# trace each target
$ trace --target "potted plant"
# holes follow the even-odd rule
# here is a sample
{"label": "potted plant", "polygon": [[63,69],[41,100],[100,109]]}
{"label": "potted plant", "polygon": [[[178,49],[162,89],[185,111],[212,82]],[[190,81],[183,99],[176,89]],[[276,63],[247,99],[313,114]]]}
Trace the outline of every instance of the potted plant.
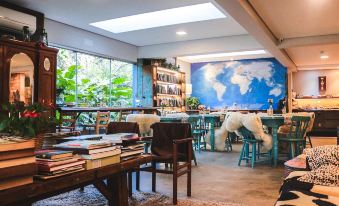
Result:
{"label": "potted plant", "polygon": [[54,108],[48,108],[37,103],[31,105],[25,106],[23,102],[15,102],[2,106],[2,109],[0,117],[0,133],[7,133],[11,135],[28,139],[36,138],[36,145],[40,146],[43,140],[41,135],[57,124],[55,118],[50,116],[50,109]]}
{"label": "potted plant", "polygon": [[200,102],[198,98],[196,97],[188,97],[186,100],[186,105],[187,105],[189,109],[193,110],[198,108],[198,105],[200,105]]}

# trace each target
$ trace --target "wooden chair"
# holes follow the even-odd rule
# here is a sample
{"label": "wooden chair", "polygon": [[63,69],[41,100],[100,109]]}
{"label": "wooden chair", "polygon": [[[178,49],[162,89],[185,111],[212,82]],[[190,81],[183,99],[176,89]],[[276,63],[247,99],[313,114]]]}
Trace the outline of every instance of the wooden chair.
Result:
{"label": "wooden chair", "polygon": [[[255,138],[251,131],[244,127],[242,127],[238,129],[238,132],[240,132],[243,138],[243,144],[238,163],[238,167],[239,166],[241,165],[241,161],[244,160],[245,160],[247,164],[250,160],[251,162],[251,167],[254,168],[255,164],[261,155],[262,156],[268,156],[268,160],[271,160],[271,154],[270,152],[266,153],[260,153],[260,145],[262,141],[255,139]],[[251,147],[251,152],[250,149],[250,145]],[[257,151],[257,147],[258,145],[258,149]]]}
{"label": "wooden chair", "polygon": [[[155,192],[156,190],[156,173],[172,174],[173,178],[173,204],[176,205],[177,203],[177,185],[178,177],[187,174],[187,196],[191,196],[191,174],[192,148],[192,139],[191,127],[189,123],[156,123],[152,125],[153,131],[153,136],[151,148],[153,158],[151,166],[140,169],[144,171],[152,172],[152,191]],[[173,164],[172,168],[159,169],[157,166],[158,163]]]}
{"label": "wooden chair", "polygon": [[87,127],[90,134],[90,129],[92,128],[94,129],[96,134],[98,134],[100,133],[100,129],[104,128],[106,132],[107,130],[107,128],[110,121],[110,112],[104,112],[98,111],[97,114],[96,119],[96,123],[94,124],[84,124],[83,126],[85,131]]}
{"label": "wooden chair", "polygon": [[288,142],[290,147],[289,150],[289,159],[291,159],[300,154],[305,144],[305,135],[310,121],[310,117],[308,116],[292,116],[291,121],[291,125],[289,133],[279,138],[279,141],[283,141]]}
{"label": "wooden chair", "polygon": [[[136,133],[140,136],[139,128],[138,123],[132,122],[111,122],[108,124],[107,133],[107,134],[126,133]],[[133,196],[132,195],[132,185],[133,180],[132,175],[133,172],[136,172],[136,190],[140,190],[140,172],[139,168],[135,168],[135,169],[128,171],[128,187],[129,197]]]}
{"label": "wooden chair", "polygon": [[70,132],[75,131],[76,124],[77,114],[76,112],[61,112],[60,115],[60,122],[58,128],[60,133],[62,131],[60,130],[66,129],[70,131]]}

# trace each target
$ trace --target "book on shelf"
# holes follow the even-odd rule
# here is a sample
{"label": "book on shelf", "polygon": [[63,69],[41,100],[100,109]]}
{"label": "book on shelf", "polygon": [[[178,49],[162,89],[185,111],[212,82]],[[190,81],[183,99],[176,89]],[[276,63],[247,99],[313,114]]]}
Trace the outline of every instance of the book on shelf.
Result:
{"label": "book on shelf", "polygon": [[31,139],[29,140],[18,138],[0,137],[0,152],[14,151],[18,150],[29,149],[34,149],[35,147],[35,140]]}
{"label": "book on shelf", "polygon": [[45,161],[45,159],[37,159],[37,163],[38,167],[53,167],[66,164],[78,161],[81,158],[77,156],[76,156],[69,158],[65,158],[59,159],[56,161]]}
{"label": "book on shelf", "polygon": [[0,152],[0,161],[5,160],[14,159],[24,157],[34,156],[34,152],[33,148],[29,148],[27,149],[16,150],[6,151]]}
{"label": "book on shelf", "polygon": [[35,157],[36,156],[29,156],[31,157],[26,157],[13,159],[0,161],[0,169],[7,168],[7,167],[11,167],[19,165],[34,163],[36,162]]}
{"label": "book on shelf", "polygon": [[109,165],[116,164],[120,162],[120,155],[115,155],[113,156],[107,157],[99,159],[87,160],[86,161],[86,166],[85,164],[86,170],[93,169],[106,166]]}
{"label": "book on shelf", "polygon": [[34,163],[30,163],[26,164],[22,164],[14,166],[11,166],[3,168],[0,169],[0,181],[3,180],[10,178],[12,178],[24,176],[32,176],[36,174],[37,172],[37,165]]}
{"label": "book on shelf", "polygon": [[79,156],[84,159],[91,160],[98,159],[111,156],[117,155],[121,154],[121,149],[114,149],[116,150],[112,150],[104,152],[97,153],[91,154],[85,155],[87,154],[80,154]]}
{"label": "book on shelf", "polygon": [[40,151],[36,151],[35,154],[36,158],[43,159],[52,159],[50,160],[58,159],[62,158],[71,157],[73,156],[73,152],[71,151],[52,150],[51,150],[38,150]]}
{"label": "book on shelf", "polygon": [[0,191],[3,190],[7,189],[24,185],[28,184],[33,183],[33,177],[31,174],[30,176],[26,176],[10,178],[5,180],[0,180]]}
{"label": "book on shelf", "polygon": [[82,149],[86,149],[90,150],[91,149],[95,149],[99,148],[108,147],[112,146],[112,143],[110,141],[104,140],[73,140],[75,141],[70,141],[54,145],[54,148],[61,150],[71,150]]}
{"label": "book on shelf", "polygon": [[62,171],[66,171],[70,169],[68,168],[72,168],[74,167],[83,165],[86,162],[83,160],[81,161],[77,161],[69,163],[68,163],[61,165],[53,166],[51,167],[42,165],[38,165],[39,171],[39,173],[49,172],[53,172],[57,171],[61,172]]}

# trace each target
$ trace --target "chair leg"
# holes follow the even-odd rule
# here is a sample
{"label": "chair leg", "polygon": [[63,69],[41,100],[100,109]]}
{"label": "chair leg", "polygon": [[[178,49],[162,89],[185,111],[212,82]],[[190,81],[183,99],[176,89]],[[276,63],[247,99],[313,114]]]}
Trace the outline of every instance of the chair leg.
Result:
{"label": "chair leg", "polygon": [[198,135],[198,151],[200,154],[201,146],[201,137],[202,136]]}
{"label": "chair leg", "polygon": [[132,171],[128,171],[128,196],[131,197],[132,195],[132,189],[133,191],[132,184]]}
{"label": "chair leg", "polygon": [[243,158],[245,148],[245,144],[246,144],[244,141],[240,155],[239,162],[238,160],[238,165],[239,167]]}
{"label": "chair leg", "polygon": [[197,166],[197,162],[195,152],[196,151],[192,150],[194,163],[195,163],[195,166]]}
{"label": "chair leg", "polygon": [[295,149],[294,146],[295,146],[293,142],[290,142],[290,159],[294,158],[295,153]]}
{"label": "chair leg", "polygon": [[311,140],[311,136],[309,135],[307,135],[308,140],[310,144],[311,148],[313,148],[313,146]]}
{"label": "chair leg", "polygon": [[136,172],[136,190],[140,191],[140,168],[138,168]]}
{"label": "chair leg", "polygon": [[156,192],[156,170],[155,172],[156,168],[156,163],[154,162],[152,162],[152,192]]}
{"label": "chair leg", "polygon": [[245,142],[245,149],[246,163],[250,162],[249,161],[249,152],[250,154],[249,149],[249,143],[247,142]]}
{"label": "chair leg", "polygon": [[258,142],[257,146],[258,144],[258,149],[257,147],[258,150],[257,155],[258,161],[260,158],[260,142]]}
{"label": "chair leg", "polygon": [[191,194],[191,164],[188,165],[187,181],[187,196],[189,196],[190,198]]}
{"label": "chair leg", "polygon": [[251,167],[254,168],[254,166],[256,159],[256,154],[257,156],[256,151],[256,143],[252,143],[251,146],[252,144],[252,154],[251,163]]}

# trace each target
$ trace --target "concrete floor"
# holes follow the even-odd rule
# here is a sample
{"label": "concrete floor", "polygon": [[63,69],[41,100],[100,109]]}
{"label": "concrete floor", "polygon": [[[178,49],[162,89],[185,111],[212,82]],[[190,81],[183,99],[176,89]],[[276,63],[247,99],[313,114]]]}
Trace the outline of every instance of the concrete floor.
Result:
{"label": "concrete floor", "polygon": [[[253,206],[273,206],[279,194],[279,189],[283,179],[283,165],[281,162],[277,168],[273,168],[266,162],[258,163],[254,169],[244,164],[238,168],[237,164],[241,147],[241,143],[233,144],[233,151],[228,153],[210,152],[204,152],[196,153],[198,165],[192,168],[192,198],[208,201],[240,203],[244,205]],[[172,175],[157,174],[157,192],[163,193],[172,197]],[[151,191],[151,174],[143,172],[141,175],[141,191]],[[178,187],[178,198],[186,198],[186,175],[179,178]],[[314,138],[313,142],[314,146],[326,144],[336,144],[336,138]]]}

